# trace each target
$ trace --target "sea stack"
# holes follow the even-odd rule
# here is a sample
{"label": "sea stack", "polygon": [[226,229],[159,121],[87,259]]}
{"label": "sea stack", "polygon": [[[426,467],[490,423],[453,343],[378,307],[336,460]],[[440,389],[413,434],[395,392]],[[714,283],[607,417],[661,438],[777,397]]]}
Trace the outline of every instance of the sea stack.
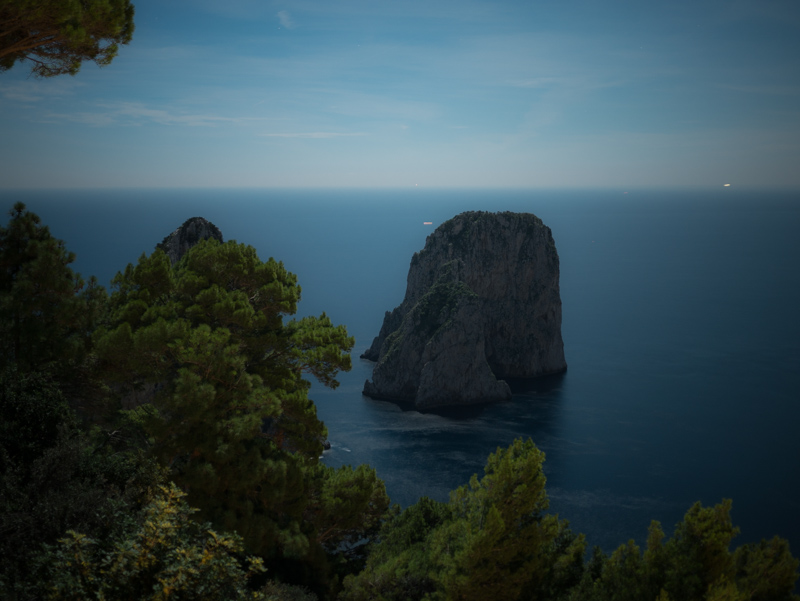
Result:
{"label": "sea stack", "polygon": [[559,259],[550,229],[535,215],[528,213],[465,212],[442,224],[427,239],[424,249],[412,256],[404,301],[386,315],[380,333],[362,357],[376,362],[371,380],[366,381],[363,393],[372,398],[411,402],[419,409],[484,403],[509,399],[512,393],[504,378],[531,378],[566,371],[561,325],[562,313],[559,286]]}
{"label": "sea stack", "polygon": [[202,240],[212,238],[222,243],[223,239],[221,231],[212,223],[202,217],[192,217],[184,222],[182,225],[164,239],[156,248],[164,251],[169,257],[173,265],[178,262],[183,255],[192,247]]}

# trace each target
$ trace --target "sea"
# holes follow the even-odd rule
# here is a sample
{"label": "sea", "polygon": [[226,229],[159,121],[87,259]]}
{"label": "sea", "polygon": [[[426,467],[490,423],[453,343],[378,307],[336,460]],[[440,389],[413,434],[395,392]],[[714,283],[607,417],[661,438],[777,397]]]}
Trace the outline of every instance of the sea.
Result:
{"label": "sea", "polygon": [[[333,446],[322,458],[329,466],[368,464],[376,469],[393,501],[407,507],[422,496],[444,501],[453,490],[483,470],[487,455],[519,438],[530,438],[544,453],[550,508],[607,553],[631,539],[644,546],[651,519],[660,521],[668,534],[696,500],[708,506],[732,498],[732,519],[742,529],[734,545],[779,536],[788,539],[796,557],[800,551],[800,191],[719,188],[659,190],[427,190],[421,189],[363,190],[184,189],[0,191],[0,209],[22,200],[77,256],[74,269],[107,285],[113,276],[193,216],[204,216],[220,228],[224,237],[254,246],[262,260],[272,256],[297,275],[303,293],[297,316],[327,314],[355,337],[352,371],[340,375],[336,390],[314,383],[311,393]],[[411,256],[439,224],[466,210],[534,212],[551,228],[559,255],[564,345],[569,370],[563,375],[514,384],[514,398],[504,403],[432,413],[361,396],[374,364],[359,357],[379,331],[385,313],[402,302]]]}

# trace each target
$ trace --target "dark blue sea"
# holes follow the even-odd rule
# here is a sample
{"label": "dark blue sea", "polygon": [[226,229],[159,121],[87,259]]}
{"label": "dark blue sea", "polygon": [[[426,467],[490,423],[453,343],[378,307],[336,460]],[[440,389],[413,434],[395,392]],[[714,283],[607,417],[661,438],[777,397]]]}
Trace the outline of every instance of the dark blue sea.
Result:
{"label": "dark blue sea", "polygon": [[[631,538],[643,545],[651,519],[660,520],[668,532],[695,500],[710,504],[733,498],[733,520],[742,530],[736,544],[781,534],[800,553],[800,193],[730,189],[715,190],[630,191],[376,191],[184,190],[0,192],[4,211],[18,200],[25,202],[78,257],[74,267],[84,275],[94,274],[104,283],[190,217],[202,215],[220,227],[225,237],[253,245],[264,259],[272,255],[297,274],[304,293],[299,315],[327,313],[356,337],[353,367],[335,391],[316,385],[311,390],[333,446],[324,459],[330,465],[369,463],[377,469],[393,500],[405,506],[425,495],[441,500],[482,468],[489,453],[519,437],[530,437],[545,453],[551,509],[607,552]],[[421,413],[360,395],[373,364],[357,358],[378,332],[385,312],[402,301],[410,259],[437,225],[464,210],[523,211],[536,213],[552,230],[560,258],[566,374],[528,383],[509,402],[441,415]]]}

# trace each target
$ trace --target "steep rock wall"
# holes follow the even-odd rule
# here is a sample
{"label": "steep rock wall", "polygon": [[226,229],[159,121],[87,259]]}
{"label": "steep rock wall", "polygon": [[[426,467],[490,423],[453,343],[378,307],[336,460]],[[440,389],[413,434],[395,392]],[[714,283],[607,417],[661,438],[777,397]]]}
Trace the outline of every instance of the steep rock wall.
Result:
{"label": "steep rock wall", "polygon": [[566,369],[561,331],[561,303],[559,289],[559,260],[550,229],[534,214],[466,212],[444,223],[429,236],[424,249],[412,257],[405,297],[401,305],[386,314],[380,333],[362,357],[376,361],[372,380],[365,383],[364,393],[370,397],[414,402],[418,408],[488,402],[511,398],[511,392],[503,377],[526,378],[561,372]]}

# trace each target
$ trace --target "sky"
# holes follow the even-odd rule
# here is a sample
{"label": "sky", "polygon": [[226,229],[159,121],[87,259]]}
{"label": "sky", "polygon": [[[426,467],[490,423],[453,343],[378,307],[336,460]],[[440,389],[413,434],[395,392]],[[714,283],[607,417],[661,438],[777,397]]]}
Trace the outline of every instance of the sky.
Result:
{"label": "sky", "polygon": [[676,0],[668,2],[611,0],[534,0],[509,2],[473,0],[137,0],[134,38],[107,68],[85,63],[78,75],[36,80],[23,62],[0,76],[0,188],[261,187],[593,188],[746,186],[760,188],[800,188],[800,3],[795,0]]}

